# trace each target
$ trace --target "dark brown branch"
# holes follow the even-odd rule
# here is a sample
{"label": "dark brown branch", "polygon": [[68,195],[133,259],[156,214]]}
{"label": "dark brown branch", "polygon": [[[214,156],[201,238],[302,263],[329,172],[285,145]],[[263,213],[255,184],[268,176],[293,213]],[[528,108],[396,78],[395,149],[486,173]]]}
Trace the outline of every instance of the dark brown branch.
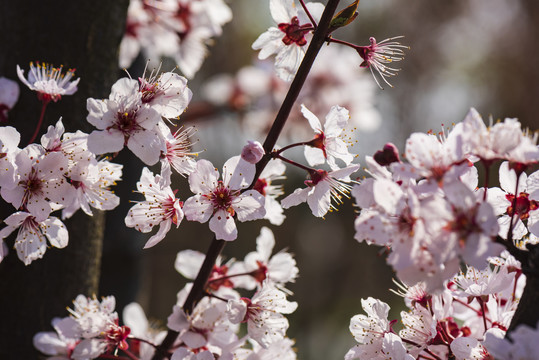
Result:
{"label": "dark brown branch", "polygon": [[257,163],[255,179],[249,188],[252,188],[263,170],[271,158],[271,153],[288,118],[294,104],[297,99],[317,55],[326,40],[326,36],[333,16],[340,0],[329,0],[326,6],[308,49],[280,109],[263,145],[266,155]]}
{"label": "dark brown branch", "polygon": [[[329,0],[304,58],[277,115],[275,120],[267,136],[263,146],[266,154],[257,165],[255,177],[250,189],[254,186],[261,173],[271,158],[271,153],[287,120],[293,106],[303,86],[318,53],[325,41],[331,20],[335,12],[340,0]],[[205,287],[217,258],[222,251],[225,245],[225,241],[214,238],[207,253],[206,257],[183,307],[185,313],[191,313],[197,303],[204,295]],[[172,347],[178,336],[178,332],[169,329],[166,337],[161,345],[159,345],[155,354],[152,360],[159,360],[163,359],[163,353],[165,353]]]}

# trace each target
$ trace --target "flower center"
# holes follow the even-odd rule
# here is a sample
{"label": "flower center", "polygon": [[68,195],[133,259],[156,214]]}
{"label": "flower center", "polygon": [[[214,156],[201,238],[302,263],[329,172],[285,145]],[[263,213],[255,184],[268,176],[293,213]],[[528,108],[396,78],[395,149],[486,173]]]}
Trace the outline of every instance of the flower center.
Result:
{"label": "flower center", "polygon": [[319,182],[326,178],[328,175],[327,171],[323,170],[311,170],[310,172],[309,170],[310,180],[307,180],[304,182],[306,186],[312,187],[316,186]]}
{"label": "flower center", "polygon": [[118,112],[117,115],[117,119],[114,125],[111,126],[111,128],[116,129],[123,133],[126,140],[133,133],[141,129],[141,126],[137,123],[136,118],[136,111],[130,110],[132,111]]}
{"label": "flower center", "polygon": [[539,202],[529,199],[529,194],[522,191],[516,199],[516,205],[514,209],[513,204],[515,204],[515,196],[511,194],[507,194],[506,198],[511,204],[511,205],[507,207],[507,214],[512,217],[516,213],[521,220],[525,220],[529,218],[529,211],[539,209]]}
{"label": "flower center", "polygon": [[256,182],[254,187],[252,188],[257,191],[264,196],[266,195],[266,187],[268,186],[268,182],[265,179],[259,178]]}
{"label": "flower center", "polygon": [[155,97],[159,91],[159,82],[151,83],[142,78],[139,78],[139,91],[142,95],[142,99],[141,99],[143,103],[148,103],[152,101]]}
{"label": "flower center", "polygon": [[309,141],[307,145],[313,147],[317,148],[323,151],[324,158],[328,159],[327,158],[326,148],[325,144],[326,140],[325,134],[322,132],[316,134],[314,139],[310,141]]}
{"label": "flower center", "polygon": [[403,210],[398,219],[398,227],[401,232],[409,234],[411,237],[414,233],[414,227],[416,220],[412,215],[411,209],[408,207]]}
{"label": "flower center", "polygon": [[282,39],[283,43],[287,45],[290,45],[295,42],[298,46],[302,46],[306,45],[307,41],[304,35],[311,30],[311,24],[300,25],[297,15],[291,19],[291,23],[279,23],[278,28],[285,34]]}
{"label": "flower center", "polygon": [[127,350],[129,346],[128,347],[127,338],[131,331],[129,327],[125,326],[121,326],[117,326],[112,327],[107,334],[107,337],[113,346],[116,346],[122,350]]}
{"label": "flower center", "polygon": [[208,286],[211,290],[216,291],[222,286],[230,288],[234,288],[234,285],[227,275],[229,269],[227,265],[220,266],[214,265],[208,282]]}
{"label": "flower center", "polygon": [[253,271],[252,275],[255,279],[257,281],[262,284],[263,282],[267,277],[268,269],[266,265],[260,261],[257,260],[258,269],[254,271]]}
{"label": "flower center", "polygon": [[229,188],[221,181],[219,181],[216,188],[210,194],[204,195],[209,199],[213,206],[217,210],[225,210],[233,216],[235,213],[232,207],[232,203],[235,198],[239,195],[239,191],[233,191]]}
{"label": "flower center", "polygon": [[29,178],[25,181],[21,181],[19,184],[23,187],[24,191],[22,202],[23,205],[27,204],[32,195],[37,195],[41,193],[42,185],[41,180],[37,177],[34,169],[33,168]]}

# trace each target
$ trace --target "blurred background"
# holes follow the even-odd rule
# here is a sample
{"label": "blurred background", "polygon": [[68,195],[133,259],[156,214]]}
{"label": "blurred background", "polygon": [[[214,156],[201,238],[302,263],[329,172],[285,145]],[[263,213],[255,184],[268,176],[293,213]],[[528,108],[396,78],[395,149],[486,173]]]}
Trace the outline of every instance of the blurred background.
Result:
{"label": "blurred background", "polygon": [[[351,110],[355,144],[352,150],[361,155],[356,159],[364,166],[364,155],[371,155],[388,142],[394,142],[403,153],[405,139],[414,131],[438,131],[462,120],[470,107],[475,107],[488,123],[488,118],[518,117],[523,124],[535,130],[538,124],[536,117],[538,89],[537,50],[539,4],[532,0],[415,1],[379,0],[362,0],[359,5],[359,16],[351,25],[334,33],[335,37],[360,45],[368,45],[371,35],[378,40],[403,35],[402,43],[410,47],[405,59],[394,66],[402,69],[396,77],[388,79],[395,87],[379,90],[367,69],[360,69],[361,58],[354,52],[339,53],[339,46],[324,47],[300,98],[322,120],[332,105],[342,105]],[[362,312],[360,299],[372,296],[392,304],[391,318],[396,318],[402,307],[401,299],[387,290],[396,287],[391,281],[393,273],[385,264],[383,250],[355,242],[353,223],[356,210],[348,200],[337,212],[330,213],[323,219],[314,218],[305,204],[286,211],[286,220],[281,227],[271,226],[277,241],[274,251],[286,248],[296,256],[300,277],[290,287],[300,308],[289,317],[291,325],[287,335],[295,339],[299,359],[340,359],[355,342],[348,330],[350,317]],[[260,62],[251,47],[252,42],[272,24],[267,0],[235,0],[230,3],[235,19],[224,26],[223,36],[216,38],[202,67],[189,85],[194,94],[190,107],[182,117],[185,123],[197,125],[198,150],[205,149],[200,158],[210,159],[219,169],[228,157],[238,154],[247,139],[264,141],[264,132],[270,125],[288,85],[272,77],[272,60]],[[177,252],[184,249],[206,250],[212,237],[206,224],[183,222],[178,229],[173,229],[162,243],[142,253],[141,249],[147,238],[128,228],[124,241],[106,242],[101,294],[116,294],[123,303],[134,300],[142,304],[150,318],[164,322],[176,300],[176,293],[187,281],[172,268]],[[241,259],[255,248],[255,240],[262,225],[270,226],[266,220],[239,224],[239,238],[227,245],[223,254],[227,258]],[[281,145],[310,139],[311,130],[296,108],[287,124]],[[127,262],[138,270],[140,282],[130,282],[124,293],[118,293],[118,286],[127,279],[118,273],[117,265]],[[300,186],[305,177],[302,173],[289,171],[285,190],[287,194]],[[176,179],[181,192],[188,196],[183,179]],[[124,209],[117,209],[121,220],[130,205],[124,203]],[[140,56],[134,66],[145,66]],[[120,260],[130,248],[130,259]],[[251,83],[263,88],[249,91]],[[261,83],[272,83],[266,89]],[[295,157],[302,160],[301,151]],[[341,7],[349,4],[342,0]]]}
{"label": "blurred background", "polygon": [[[360,69],[361,58],[354,52],[347,52],[335,44],[324,48],[300,98],[322,120],[332,105],[343,105],[352,111],[354,151],[360,155],[357,160],[364,166],[364,155],[371,155],[388,142],[394,142],[403,153],[405,139],[414,131],[438,131],[462,120],[471,106],[475,107],[488,123],[489,118],[517,117],[527,128],[537,129],[536,115],[538,90],[537,49],[539,4],[532,0],[478,0],[432,1],[362,0],[359,5],[359,16],[351,25],[334,33],[335,37],[360,45],[368,45],[371,35],[378,40],[403,35],[402,43],[410,47],[405,59],[394,66],[402,69],[397,76],[389,79],[395,88],[378,89],[368,69]],[[387,290],[396,287],[391,281],[393,273],[385,264],[385,256],[380,248],[369,247],[354,240],[353,220],[357,211],[348,200],[338,210],[321,219],[315,218],[304,204],[286,211],[286,221],[278,228],[264,221],[239,224],[239,238],[227,245],[223,254],[226,259],[235,258],[239,260],[255,248],[255,241],[262,225],[270,226],[277,237],[274,252],[285,248],[296,256],[300,277],[289,287],[300,307],[289,317],[291,325],[287,335],[295,339],[299,359],[340,359],[355,342],[348,330],[350,317],[362,312],[360,299],[372,296],[387,302],[393,307],[389,318],[396,318],[402,307],[401,299]],[[198,128],[196,149],[205,151],[199,157],[211,160],[219,169],[227,158],[240,152],[247,139],[264,141],[264,132],[270,125],[288,86],[272,76],[272,60],[260,62],[251,47],[252,42],[273,23],[269,13],[267,0],[235,0],[229,2],[235,20],[224,26],[223,36],[216,38],[201,69],[189,83],[194,95],[190,106],[180,121]],[[115,294],[121,304],[136,300],[143,305],[149,317],[165,325],[178,291],[187,282],[173,267],[177,252],[184,249],[193,249],[205,252],[212,238],[207,225],[184,221],[178,229],[173,229],[162,243],[150,249],[141,251],[147,237],[114,221],[111,227],[127,235],[113,235],[114,241],[106,241],[101,295]],[[311,139],[311,130],[296,108],[287,124],[281,145]],[[286,194],[301,185],[305,175],[293,170],[287,173]],[[138,76],[146,61],[140,55],[131,70],[132,77]],[[125,203],[110,215],[122,220],[130,204]],[[180,196],[189,196],[184,179],[177,178]],[[134,269],[139,276],[137,281],[129,281]],[[134,183],[138,178],[137,169],[133,171]],[[163,68],[175,66],[165,61]],[[303,160],[299,151],[294,158]],[[342,1],[341,8],[349,3]]]}
{"label": "blurred background", "polygon": [[[536,118],[537,100],[539,96],[538,41],[539,2],[535,0],[468,0],[434,1],[360,0],[358,18],[350,25],[334,33],[335,37],[360,45],[368,45],[371,35],[378,40],[403,35],[402,43],[411,47],[403,61],[394,65],[402,70],[389,80],[395,88],[378,89],[368,69],[360,69],[361,58],[355,53],[336,45],[323,48],[300,99],[322,120],[333,105],[346,106],[351,112],[350,138],[359,163],[364,166],[364,155],[371,155],[388,142],[394,142],[403,153],[405,139],[414,131],[438,131],[462,120],[471,106],[475,107],[488,123],[489,118],[517,117],[526,126],[536,131],[539,124]],[[299,359],[341,359],[355,342],[348,330],[350,317],[362,312],[360,299],[372,296],[389,303],[393,307],[389,318],[396,318],[402,306],[401,299],[387,290],[396,287],[391,281],[393,273],[385,264],[385,256],[381,249],[360,244],[355,240],[353,223],[356,211],[351,201],[346,201],[337,212],[330,213],[323,219],[314,218],[305,204],[286,211],[287,218],[281,227],[271,226],[266,220],[239,224],[239,238],[225,247],[223,257],[241,260],[249,252],[254,251],[261,226],[269,226],[276,235],[275,252],[285,248],[295,255],[301,276],[289,288],[295,293],[290,299],[299,302],[299,309],[289,317],[291,325],[287,335],[295,340]],[[201,69],[188,84],[195,96],[179,123],[198,127],[195,149],[203,152],[199,157],[211,160],[220,169],[226,159],[240,152],[247,139],[262,141],[289,86],[272,76],[272,59],[262,63],[250,46],[254,40],[270,26],[274,25],[269,13],[268,0],[228,0],[234,19],[224,26],[222,36],[214,38]],[[122,197],[122,205],[107,214],[99,295],[116,295],[119,310],[129,302],[138,301],[144,308],[149,318],[164,327],[179,291],[187,281],[173,269],[176,254],[185,248],[205,252],[213,236],[206,224],[184,222],[155,247],[143,251],[142,247],[149,236],[124,227],[124,218],[132,204],[126,199],[141,200],[134,192],[143,164],[125,151],[114,160],[124,164],[124,179],[115,191]],[[312,131],[296,106],[278,144],[284,147],[292,141],[304,141],[312,138]],[[289,193],[304,182],[304,174],[290,169],[284,192]],[[147,59],[141,54],[129,70],[133,78],[141,76]],[[173,182],[183,200],[189,195],[186,180],[178,176]],[[173,69],[173,61],[164,59],[163,70]],[[303,162],[301,151],[291,156]],[[341,9],[350,2],[341,0]],[[119,69],[118,78],[126,75]]]}

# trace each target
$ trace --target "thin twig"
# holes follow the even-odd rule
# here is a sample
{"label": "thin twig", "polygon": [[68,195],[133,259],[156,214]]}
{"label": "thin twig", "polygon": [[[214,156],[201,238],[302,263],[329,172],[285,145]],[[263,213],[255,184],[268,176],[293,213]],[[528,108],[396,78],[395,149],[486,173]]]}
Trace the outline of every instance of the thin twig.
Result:
{"label": "thin twig", "polygon": [[[326,6],[308,49],[295,77],[284,100],[272,126],[269,131],[263,146],[266,154],[257,164],[256,171],[253,182],[249,188],[253,188],[257,181],[261,173],[271,158],[271,153],[287,120],[293,106],[303,86],[318,53],[325,41],[331,20],[335,12],[340,0],[329,0]],[[194,282],[190,292],[184,304],[183,309],[186,313],[191,313],[195,305],[204,295],[207,282],[217,258],[222,251],[225,245],[225,240],[218,240],[214,238],[207,253],[204,261]],[[169,329],[167,334],[161,345],[158,346],[153,358],[153,360],[162,360],[164,355],[172,346],[178,337],[179,333],[173,330]]]}

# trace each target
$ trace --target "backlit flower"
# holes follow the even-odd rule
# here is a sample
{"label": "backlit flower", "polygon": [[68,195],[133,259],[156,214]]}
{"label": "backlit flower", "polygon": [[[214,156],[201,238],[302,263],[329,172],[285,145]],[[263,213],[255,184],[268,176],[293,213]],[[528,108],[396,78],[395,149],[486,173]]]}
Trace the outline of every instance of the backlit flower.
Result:
{"label": "backlit flower", "polygon": [[74,75],[75,69],[70,69],[65,73],[63,73],[63,66],[57,67],[52,66],[51,64],[36,62],[36,67],[32,61],[30,64],[30,69],[27,80],[24,76],[24,71],[17,64],[17,73],[20,80],[32,90],[38,92],[38,97],[41,101],[46,102],[52,101],[57,102],[64,95],[73,95],[77,90],[77,85],[81,79],[79,78],[70,82]]}
{"label": "backlit flower", "polygon": [[375,70],[384,82],[391,87],[394,87],[387,81],[387,77],[391,77],[396,75],[400,69],[387,66],[387,65],[404,59],[404,49],[409,49],[409,47],[401,44],[394,40],[402,38],[404,36],[399,36],[397,37],[389,38],[377,43],[375,37],[370,37],[370,46],[362,46],[357,48],[357,51],[364,61],[361,63],[360,67],[369,68],[378,86],[383,89],[374,72]]}
{"label": "backlit flower", "polygon": [[216,238],[229,241],[237,239],[237,231],[234,219],[235,214],[239,221],[245,221],[263,218],[265,214],[264,203],[264,196],[255,190],[249,190],[242,193],[241,189],[246,188],[251,182],[254,176],[255,167],[236,156],[228,160],[223,167],[223,180],[219,180],[219,173],[209,161],[201,160],[197,162],[196,170],[189,176],[189,183],[191,190],[195,195],[186,200],[183,210],[188,221],[197,221],[203,223],[209,220],[209,228],[216,234]]}

